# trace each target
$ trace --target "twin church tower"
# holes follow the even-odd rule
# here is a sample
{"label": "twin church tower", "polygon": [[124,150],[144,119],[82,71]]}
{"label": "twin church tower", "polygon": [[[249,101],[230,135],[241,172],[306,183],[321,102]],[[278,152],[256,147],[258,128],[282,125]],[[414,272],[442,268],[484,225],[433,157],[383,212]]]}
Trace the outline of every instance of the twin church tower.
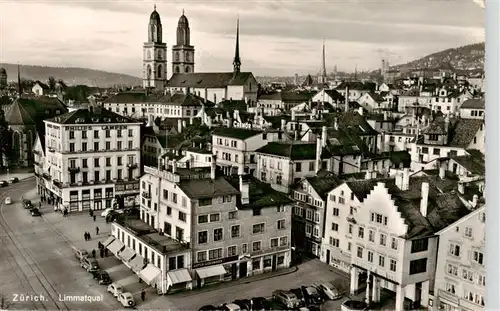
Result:
{"label": "twin church tower", "polygon": [[[162,33],[162,25],[159,13],[156,10],[156,4],[154,10],[151,14],[148,27],[148,41],[143,44],[143,87],[148,88],[163,89],[167,81],[167,44],[163,42]],[[188,20],[183,11],[182,15],[178,20],[176,44],[172,48],[172,73],[190,73],[194,72],[194,55],[195,51],[194,46],[190,45],[190,30]]]}

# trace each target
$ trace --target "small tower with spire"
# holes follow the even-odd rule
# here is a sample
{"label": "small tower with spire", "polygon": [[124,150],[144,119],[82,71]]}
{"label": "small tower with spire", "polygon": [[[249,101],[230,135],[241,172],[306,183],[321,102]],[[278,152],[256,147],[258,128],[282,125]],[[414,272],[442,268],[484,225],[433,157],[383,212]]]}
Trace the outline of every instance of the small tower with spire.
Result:
{"label": "small tower with spire", "polygon": [[235,54],[233,62],[233,71],[234,75],[238,75],[240,73],[241,67],[241,62],[239,50],[239,18],[238,16],[237,23],[236,43],[235,50]]}
{"label": "small tower with spire", "polygon": [[182,10],[182,14],[178,21],[176,43],[172,48],[172,73],[190,73],[194,72],[195,67],[195,51],[194,46],[190,45],[190,29],[188,20],[185,14],[184,10]]}
{"label": "small tower with spire", "polygon": [[323,39],[322,54],[321,69],[320,73],[318,77],[318,83],[323,84],[327,82],[326,62],[325,47],[325,43]]}
{"label": "small tower with spire", "polygon": [[162,41],[162,25],[159,13],[156,10],[156,5],[154,5],[154,10],[151,14],[148,26],[148,41],[144,43],[143,48],[143,88],[154,88],[158,90],[163,90],[167,80],[167,44]]}

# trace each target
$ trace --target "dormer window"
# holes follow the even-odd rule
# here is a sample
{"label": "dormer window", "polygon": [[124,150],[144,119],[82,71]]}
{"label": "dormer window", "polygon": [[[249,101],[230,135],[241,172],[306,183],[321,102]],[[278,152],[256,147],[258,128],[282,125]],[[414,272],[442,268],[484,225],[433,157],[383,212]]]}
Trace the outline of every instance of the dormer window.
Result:
{"label": "dormer window", "polygon": [[439,135],[435,134],[430,134],[429,136],[429,140],[432,141],[438,141]]}

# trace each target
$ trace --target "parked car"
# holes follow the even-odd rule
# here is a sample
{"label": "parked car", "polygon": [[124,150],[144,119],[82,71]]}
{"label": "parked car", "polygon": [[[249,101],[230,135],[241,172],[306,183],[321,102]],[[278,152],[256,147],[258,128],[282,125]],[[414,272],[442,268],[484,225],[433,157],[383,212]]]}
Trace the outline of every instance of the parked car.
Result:
{"label": "parked car", "polygon": [[0,187],[4,187],[8,186],[9,183],[7,181],[3,180],[1,180],[0,183]]}
{"label": "parked car", "polygon": [[218,309],[218,308],[212,305],[204,305],[206,306],[202,306],[198,311],[217,311]]}
{"label": "parked car", "polygon": [[242,310],[251,310],[251,301],[247,299],[240,299],[242,300],[237,300],[233,301],[233,305],[234,304],[238,305],[241,309]]}
{"label": "parked car", "polygon": [[297,298],[300,302],[300,306],[305,306],[306,304],[306,303],[303,292],[302,288],[293,288],[295,289],[290,289],[290,293],[291,292],[296,295]]}
{"label": "parked car", "polygon": [[8,196],[4,199],[6,200],[4,201],[6,205],[8,205],[12,204],[12,200],[10,196]]}
{"label": "parked car", "polygon": [[325,299],[335,300],[339,299],[343,297],[343,293],[331,282],[326,282],[328,283],[322,283],[315,286],[323,295]]}
{"label": "parked car", "polygon": [[255,311],[261,311],[266,310],[267,300],[266,298],[262,297],[253,297],[255,298],[251,298],[252,306],[252,310]]}
{"label": "parked car", "polygon": [[222,304],[218,309],[218,310],[225,311],[241,311],[241,307],[233,303],[224,303],[226,304]]}
{"label": "parked car", "polygon": [[118,295],[118,301],[125,307],[133,307],[135,306],[135,302],[132,293],[128,292],[123,292]]}
{"label": "parked car", "polygon": [[13,184],[14,183],[15,183],[19,182],[19,178],[17,177],[11,177],[9,180],[9,182]]}
{"label": "parked car", "polygon": [[110,214],[116,213],[117,214],[122,214],[125,212],[122,210],[110,208],[107,208],[101,213],[101,217],[106,217]]}
{"label": "parked car", "polygon": [[109,292],[114,296],[116,297],[123,292],[123,287],[120,285],[116,283],[110,283],[112,284],[108,285],[107,290]]}
{"label": "parked car", "polygon": [[100,285],[108,285],[112,283],[108,273],[106,271],[98,269],[98,270],[91,272],[93,276],[93,278],[97,280]]}
{"label": "parked car", "polygon": [[41,214],[38,208],[34,208],[30,210],[31,214],[31,216],[41,216]]}
{"label": "parked car", "polygon": [[79,261],[83,260],[83,258],[88,257],[88,253],[87,250],[80,249],[76,249],[75,247],[74,252],[75,256]]}
{"label": "parked car", "polygon": [[310,286],[304,286],[300,287],[302,288],[306,302],[307,305],[319,305],[324,302],[321,296],[316,287]]}
{"label": "parked car", "polygon": [[84,257],[81,261],[81,266],[88,272],[90,272],[97,271],[99,268],[97,260],[94,258]]}
{"label": "parked car", "polygon": [[342,303],[341,308],[343,310],[368,310],[368,305],[363,301],[351,300],[347,300]]}
{"label": "parked car", "polygon": [[296,295],[289,291],[277,290],[272,293],[273,300],[277,301],[284,305],[286,307],[291,309],[300,307],[300,301],[297,297]]}

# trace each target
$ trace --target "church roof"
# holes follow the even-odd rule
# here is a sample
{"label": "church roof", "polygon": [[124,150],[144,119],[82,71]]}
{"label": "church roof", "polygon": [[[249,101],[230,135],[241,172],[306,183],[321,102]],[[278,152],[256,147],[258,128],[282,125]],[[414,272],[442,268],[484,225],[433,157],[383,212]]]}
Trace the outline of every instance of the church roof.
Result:
{"label": "church roof", "polygon": [[9,125],[30,125],[35,124],[35,122],[30,115],[28,111],[24,106],[19,100],[16,100],[10,107],[10,108],[7,112],[5,118]]}
{"label": "church roof", "polygon": [[214,72],[210,73],[174,73],[169,81],[167,85],[170,87],[182,87],[205,88],[224,88],[229,85],[240,86],[245,85],[249,78],[253,78],[253,74],[250,72],[241,72],[235,76],[233,72]]}
{"label": "church roof", "polygon": [[184,12],[179,19],[178,23],[178,27],[183,27],[187,28],[189,27],[189,23],[187,18],[184,14]]}
{"label": "church roof", "polygon": [[151,12],[150,18],[150,22],[154,22],[161,23],[160,15],[159,14],[156,10],[156,7],[152,13]]}
{"label": "church roof", "polygon": [[[12,120],[8,124],[44,124],[40,121],[47,118],[50,118],[58,114],[63,114],[67,112],[67,108],[58,98],[39,97],[34,98],[17,98],[11,106],[12,114],[11,113]],[[20,114],[14,110],[18,110],[22,113]],[[30,117],[26,119],[26,113]],[[20,106],[21,108],[14,106]],[[20,116],[24,116],[21,119]]]}

